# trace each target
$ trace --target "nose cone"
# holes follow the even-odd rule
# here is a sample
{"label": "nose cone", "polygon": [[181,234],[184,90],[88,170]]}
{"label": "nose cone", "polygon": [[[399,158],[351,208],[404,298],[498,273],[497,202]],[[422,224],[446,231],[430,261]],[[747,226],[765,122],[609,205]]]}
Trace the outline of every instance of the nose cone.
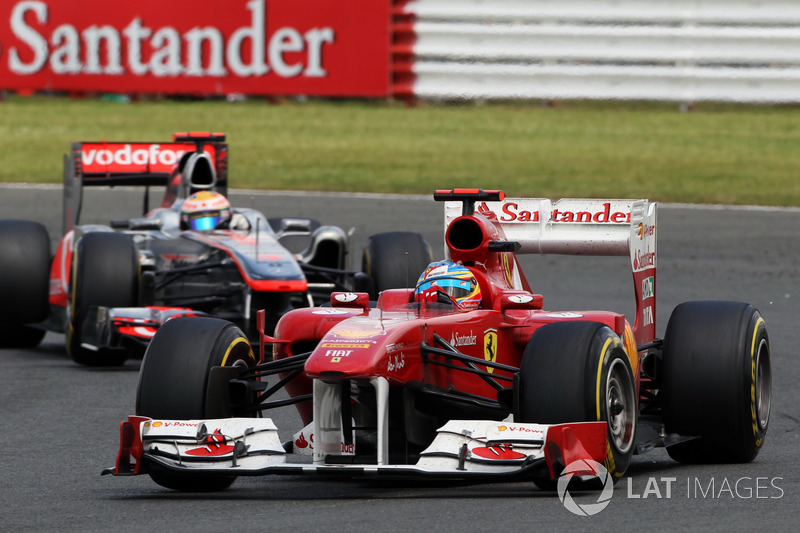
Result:
{"label": "nose cone", "polygon": [[389,321],[361,316],[345,320],[330,330],[319,343],[305,364],[305,371],[311,378],[330,379],[370,379],[380,376],[397,379],[404,379],[410,366],[409,362],[415,344],[417,355],[419,351],[419,340],[408,337],[414,330],[410,321]]}

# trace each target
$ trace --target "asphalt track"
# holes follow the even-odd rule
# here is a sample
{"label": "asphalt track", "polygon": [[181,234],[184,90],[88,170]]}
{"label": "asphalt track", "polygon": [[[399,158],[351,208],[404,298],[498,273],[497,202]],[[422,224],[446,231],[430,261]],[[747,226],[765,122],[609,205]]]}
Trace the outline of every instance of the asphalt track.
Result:
{"label": "asphalt track", "polygon": [[[282,531],[501,531],[589,529],[603,531],[794,531],[800,494],[800,411],[798,347],[800,343],[800,210],[661,205],[658,223],[658,328],[661,335],[674,305],[695,299],[730,299],[747,301],[758,307],[767,321],[772,347],[773,399],[770,426],[763,450],[754,462],[742,465],[683,466],[670,460],[662,449],[637,457],[606,508],[594,516],[580,517],[568,511],[555,494],[540,492],[529,483],[486,485],[453,485],[427,482],[403,483],[323,480],[297,477],[241,478],[229,490],[215,494],[180,494],[160,488],[145,477],[126,478],[100,477],[101,470],[115,462],[119,422],[133,410],[139,361],[129,361],[123,368],[93,369],[77,366],[63,353],[63,336],[49,333],[42,345],[35,350],[0,350],[0,531]],[[440,254],[442,238],[442,208],[427,197],[329,195],[238,191],[231,195],[234,205],[256,207],[269,215],[311,216],[346,228],[355,227],[354,250],[360,250],[369,234],[401,228],[422,232]],[[624,258],[526,257],[523,265],[537,292],[543,293],[546,308],[555,310],[610,309],[629,313],[632,309],[632,282]],[[1,185],[0,218],[28,218],[45,222],[55,243],[60,235],[61,189],[54,187],[18,187]],[[104,190],[87,191],[83,221],[101,221],[137,214],[142,202],[138,191]],[[595,503],[596,494],[574,495],[578,504]],[[358,251],[353,265],[361,264]]]}

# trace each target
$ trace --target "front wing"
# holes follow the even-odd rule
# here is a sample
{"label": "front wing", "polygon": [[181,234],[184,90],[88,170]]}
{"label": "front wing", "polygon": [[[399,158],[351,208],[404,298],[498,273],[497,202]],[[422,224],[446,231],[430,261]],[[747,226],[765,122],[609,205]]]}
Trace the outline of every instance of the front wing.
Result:
{"label": "front wing", "polygon": [[165,307],[120,307],[114,308],[98,306],[90,308],[89,313],[82,323],[81,338],[83,348],[95,351],[107,349],[116,349],[123,348],[127,345],[140,345],[144,348],[155,334],[158,328],[168,320],[178,317],[195,316],[207,316],[206,313],[187,308]]}
{"label": "front wing", "polygon": [[[334,475],[344,477],[366,476],[431,477],[454,479],[481,478],[485,481],[504,481],[542,476],[546,470],[551,479],[557,479],[566,466],[578,460],[602,463],[607,453],[606,422],[588,422],[548,425],[490,421],[450,421],[438,430],[437,436],[415,465],[358,463],[352,453],[345,452],[309,462],[289,462],[287,453],[278,436],[278,430],[271,419],[238,418],[199,420],[157,420],[144,417],[132,416],[121,424],[121,443],[115,467],[107,469],[102,473],[121,476],[147,473],[153,467],[187,475],[208,474],[253,476],[271,474],[292,475]],[[585,475],[593,476],[598,472],[586,471]]]}

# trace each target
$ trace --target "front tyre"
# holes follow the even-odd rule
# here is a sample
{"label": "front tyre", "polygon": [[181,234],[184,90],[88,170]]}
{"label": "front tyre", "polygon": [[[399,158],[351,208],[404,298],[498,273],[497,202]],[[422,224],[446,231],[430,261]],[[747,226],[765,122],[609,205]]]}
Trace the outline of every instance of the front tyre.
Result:
{"label": "front tyre", "polygon": [[[204,317],[183,317],[167,321],[157,332],[151,341],[145,353],[140,371],[136,402],[136,414],[153,418],[175,420],[223,418],[245,414],[236,412],[227,404],[214,402],[220,395],[209,394],[208,386],[211,366],[253,367],[256,363],[255,355],[244,333],[234,324],[220,319]],[[207,492],[223,490],[232,484],[237,476],[182,475],[163,470],[149,471],[152,479],[161,486],[180,491]]]}
{"label": "front tyre", "polygon": [[[603,421],[607,423],[608,449],[603,464],[614,483],[625,474],[633,453],[637,413],[637,396],[635,382],[629,358],[619,337],[609,327],[597,322],[573,321],[546,325],[535,332],[526,346],[516,384],[514,420],[524,423],[556,424],[574,422]],[[555,490],[555,483],[546,473],[534,477],[534,481],[541,489]]]}
{"label": "front tyre", "polygon": [[133,241],[128,235],[110,232],[94,232],[84,234],[77,243],[73,255],[71,293],[71,298],[66,337],[66,346],[69,354],[76,363],[92,366],[117,366],[124,363],[126,355],[122,349],[108,350],[92,350],[84,346],[82,328],[93,307],[135,307],[138,302],[139,272],[138,252]]}
{"label": "front tyre", "polygon": [[764,320],[756,308],[746,303],[723,301],[697,301],[680,304],[672,313],[665,333],[662,366],[663,411],[666,432],[694,438],[666,447],[670,456],[681,463],[730,463],[749,462],[757,456],[763,444],[769,421],[771,401],[771,361],[769,340]]}
{"label": "front tyre", "polygon": [[45,330],[27,326],[22,324],[41,322],[47,318],[49,311],[50,240],[45,226],[37,222],[20,220],[0,220],[0,303],[0,348],[32,348],[38,345],[45,334]]}

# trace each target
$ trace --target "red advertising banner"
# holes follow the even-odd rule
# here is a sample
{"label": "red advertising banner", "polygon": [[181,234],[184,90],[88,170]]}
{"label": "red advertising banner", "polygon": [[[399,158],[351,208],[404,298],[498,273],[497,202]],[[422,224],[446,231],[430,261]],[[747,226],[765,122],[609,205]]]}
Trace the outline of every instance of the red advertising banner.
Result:
{"label": "red advertising banner", "polygon": [[0,89],[20,89],[115,92],[126,93],[292,95],[382,97],[389,95],[390,69],[390,0],[138,0],[134,2],[109,2],[105,0],[7,0],[0,5]]}

